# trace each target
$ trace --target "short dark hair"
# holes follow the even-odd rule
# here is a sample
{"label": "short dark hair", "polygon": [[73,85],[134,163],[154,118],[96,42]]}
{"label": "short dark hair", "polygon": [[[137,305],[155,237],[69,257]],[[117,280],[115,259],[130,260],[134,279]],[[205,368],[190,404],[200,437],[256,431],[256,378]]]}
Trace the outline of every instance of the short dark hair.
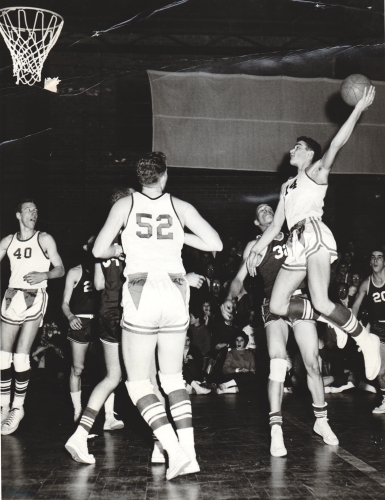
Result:
{"label": "short dark hair", "polygon": [[244,339],[245,343],[245,347],[246,347],[249,341],[249,336],[243,331],[239,331],[241,332],[237,333],[235,339],[239,337],[242,337]]}
{"label": "short dark hair", "polygon": [[314,154],[313,159],[313,163],[321,159],[322,157],[322,150],[320,144],[312,138],[304,136],[301,136],[297,138],[297,143],[301,141],[305,142],[307,146],[307,149],[313,150]]}
{"label": "short dark hair", "polygon": [[153,152],[146,155],[139,160],[136,166],[136,171],[139,182],[142,186],[150,185],[155,184],[164,173],[167,168],[166,161],[166,157],[164,153],[160,152]]}
{"label": "short dark hair", "polygon": [[16,210],[16,213],[21,213],[22,209],[22,205],[26,203],[33,203],[35,204],[34,200],[30,198],[25,198],[19,202],[15,210]]}
{"label": "short dark hair", "polygon": [[111,196],[110,201],[111,205],[112,205],[122,198],[130,195],[134,193],[135,191],[133,188],[129,187],[121,189],[116,189]]}

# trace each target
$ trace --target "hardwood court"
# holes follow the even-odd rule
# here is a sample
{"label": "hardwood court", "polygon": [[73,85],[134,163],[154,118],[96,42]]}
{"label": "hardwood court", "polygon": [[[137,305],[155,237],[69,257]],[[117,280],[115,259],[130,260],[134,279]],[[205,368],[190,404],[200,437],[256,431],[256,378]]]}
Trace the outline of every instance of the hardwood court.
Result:
{"label": "hardwood court", "polygon": [[125,429],[113,432],[102,432],[103,416],[99,416],[93,432],[99,436],[89,440],[89,449],[96,457],[96,465],[85,465],[74,462],[64,449],[64,444],[73,431],[72,414],[67,385],[54,380],[35,380],[31,382],[26,404],[26,415],[15,434],[2,437],[2,499],[58,499],[89,500],[93,499],[118,500],[130,499],[134,500],[155,499],[159,500],[286,499],[385,499],[385,415],[371,415],[377,396],[353,389],[345,393],[327,395],[330,423],[340,441],[340,447],[331,447],[323,444],[322,439],[312,433],[313,417],[310,401],[306,395],[286,394],[284,398],[284,434],[288,454],[287,458],[272,458],[269,453],[269,433],[266,402],[263,396],[231,394],[223,395],[192,396],[197,452],[202,472],[166,481],[164,465],[150,466],[151,438],[147,429],[128,400],[123,386],[118,393],[115,404],[126,425]]}

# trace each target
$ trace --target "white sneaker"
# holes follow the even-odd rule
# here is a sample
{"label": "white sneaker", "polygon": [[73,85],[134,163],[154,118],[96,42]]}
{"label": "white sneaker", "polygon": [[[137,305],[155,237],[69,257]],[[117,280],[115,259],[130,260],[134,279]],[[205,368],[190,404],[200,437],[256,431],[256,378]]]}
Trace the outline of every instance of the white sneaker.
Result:
{"label": "white sneaker", "polygon": [[211,391],[212,390],[201,386],[199,382],[195,381],[194,380],[191,384],[191,386],[194,390],[195,389],[196,394],[209,394]]}
{"label": "white sneaker", "polygon": [[194,391],[191,385],[187,384],[186,385],[186,390],[189,395],[193,394],[194,392]]}
{"label": "white sneaker", "polygon": [[114,414],[106,414],[105,424],[104,422],[103,430],[110,430],[108,431],[116,430],[124,428],[124,422],[115,418]]}
{"label": "white sneaker", "polygon": [[179,446],[173,450],[168,452],[169,462],[169,467],[166,472],[166,479],[170,480],[176,477],[181,474],[186,467],[191,463],[190,459],[183,449]]}
{"label": "white sneaker", "polygon": [[339,387],[336,387],[330,386],[330,392],[333,393],[339,393],[344,391],[355,387],[353,383],[350,381],[348,381],[347,384]]}
{"label": "white sneaker", "polygon": [[1,410],[1,424],[5,421],[8,416],[8,415],[10,411],[10,407],[9,406],[3,407],[2,405]]}
{"label": "white sneaker", "polygon": [[381,404],[381,405],[373,409],[372,413],[375,414],[380,414],[385,413],[385,399],[384,399]]}
{"label": "white sneaker", "polygon": [[66,450],[70,453],[73,459],[78,462],[88,464],[94,464],[95,460],[94,455],[88,453],[87,438],[86,436],[82,437],[74,433],[69,439],[65,445]]}
{"label": "white sneaker", "polygon": [[[378,336],[363,330],[363,332],[355,338],[355,339],[361,350],[363,354],[365,363],[365,372],[367,380],[372,380],[376,378],[379,373],[381,365],[380,348],[380,341]],[[363,335],[363,340],[360,339],[361,335]]]}
{"label": "white sneaker", "polygon": [[158,440],[154,440],[154,446],[151,458],[151,463],[154,464],[161,464],[165,463],[165,459],[164,450],[161,444]]}
{"label": "white sneaker", "polygon": [[325,388],[324,386],[324,393],[327,394],[332,392],[331,389],[331,387],[330,386],[326,386]]}
{"label": "white sneaker", "polygon": [[270,452],[272,456],[277,457],[282,457],[287,455],[287,451],[284,444],[282,428],[280,425],[273,425],[271,429],[271,441]]}
{"label": "white sneaker", "polygon": [[194,444],[190,444],[188,445],[182,446],[182,447],[188,456],[190,458],[191,462],[188,466],[184,468],[180,475],[184,475],[189,474],[200,472],[200,467],[197,461],[196,456],[195,448]]}
{"label": "white sneaker", "polygon": [[340,444],[338,439],[331,429],[327,418],[316,418],[316,420],[313,428],[314,432],[322,437],[324,442],[329,445],[336,445]]}
{"label": "white sneaker", "polygon": [[24,407],[15,407],[17,408],[12,408],[9,412],[7,417],[2,424],[1,429],[1,434],[6,435],[10,434],[16,431],[18,427],[20,422],[24,416]]}
{"label": "white sneaker", "polygon": [[333,328],[336,334],[336,339],[338,348],[343,349],[346,345],[348,338],[348,334],[334,324],[330,324]]}

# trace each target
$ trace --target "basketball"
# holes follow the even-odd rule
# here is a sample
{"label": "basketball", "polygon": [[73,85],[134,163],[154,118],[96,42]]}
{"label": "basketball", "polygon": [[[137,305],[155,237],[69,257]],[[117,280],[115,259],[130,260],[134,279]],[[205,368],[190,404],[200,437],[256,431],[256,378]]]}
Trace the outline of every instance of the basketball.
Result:
{"label": "basketball", "polygon": [[344,80],[341,85],[340,91],[342,99],[350,106],[355,106],[360,99],[362,98],[365,88],[369,88],[371,86],[371,82],[366,76],[359,74],[354,74],[349,76]]}

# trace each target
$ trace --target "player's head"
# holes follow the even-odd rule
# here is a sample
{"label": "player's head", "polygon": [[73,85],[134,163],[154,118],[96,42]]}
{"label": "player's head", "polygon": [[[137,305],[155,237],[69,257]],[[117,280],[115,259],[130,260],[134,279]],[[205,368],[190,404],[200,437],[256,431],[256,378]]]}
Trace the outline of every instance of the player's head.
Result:
{"label": "player's head", "polygon": [[37,221],[38,215],[38,211],[36,205],[32,199],[24,199],[16,206],[16,216],[20,223],[20,225],[28,229],[34,229]]}
{"label": "player's head", "polygon": [[309,137],[303,136],[299,136],[297,140],[295,147],[290,151],[290,163],[295,166],[297,166],[301,163],[307,162],[314,163],[322,158],[322,150],[320,144],[313,139]]}
{"label": "player's head", "polygon": [[376,250],[372,252],[371,256],[370,265],[372,268],[374,272],[381,272],[385,267],[384,252],[381,250]]}
{"label": "player's head", "polygon": [[248,335],[244,332],[242,331],[238,333],[236,338],[235,341],[236,348],[240,350],[244,349],[247,345],[249,340]]}
{"label": "player's head", "polygon": [[135,193],[135,189],[134,189],[130,187],[126,187],[128,188],[119,189],[115,190],[112,195],[110,199],[110,202],[112,206],[114,204],[122,198],[129,196],[134,193]]}
{"label": "player's head", "polygon": [[268,227],[270,225],[274,218],[274,212],[273,210],[269,205],[265,204],[261,204],[256,207],[254,224],[260,227],[262,231]]}
{"label": "player's head", "polygon": [[167,181],[167,172],[166,157],[164,153],[160,152],[153,152],[146,155],[139,160],[136,166],[136,171],[139,182],[143,187],[149,187],[157,185],[161,183],[163,189]]}

